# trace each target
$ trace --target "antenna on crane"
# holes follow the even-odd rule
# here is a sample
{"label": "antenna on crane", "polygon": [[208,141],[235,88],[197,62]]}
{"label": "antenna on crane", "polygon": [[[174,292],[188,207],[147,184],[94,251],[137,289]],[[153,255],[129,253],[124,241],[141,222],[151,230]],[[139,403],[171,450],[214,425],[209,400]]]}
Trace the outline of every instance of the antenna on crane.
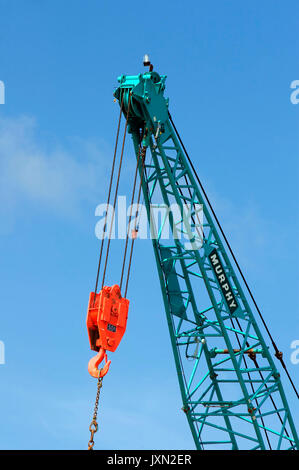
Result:
{"label": "antenna on crane", "polygon": [[149,55],[147,54],[145,54],[143,58],[143,65],[146,66],[144,67],[149,66],[149,71],[152,72],[153,70],[153,66],[150,61]]}

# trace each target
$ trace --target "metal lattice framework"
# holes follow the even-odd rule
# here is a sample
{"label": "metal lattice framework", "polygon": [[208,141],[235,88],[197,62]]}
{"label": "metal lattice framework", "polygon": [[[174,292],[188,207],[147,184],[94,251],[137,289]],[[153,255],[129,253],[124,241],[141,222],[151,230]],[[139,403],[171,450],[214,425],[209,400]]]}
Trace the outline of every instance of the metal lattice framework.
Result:
{"label": "metal lattice framework", "polygon": [[[123,99],[124,113],[130,96],[131,108],[129,119],[129,131],[132,135],[136,156],[140,161],[139,167],[144,199],[150,224],[153,244],[183,405],[197,449],[299,449],[299,441],[278,371],[253,314],[210,212],[170,120],[168,112],[168,102],[163,95],[166,77],[153,72],[148,72],[142,75],[119,77],[120,85],[115,94],[119,101]],[[153,207],[165,208],[159,224],[153,214]],[[170,240],[165,241],[162,234],[167,222],[171,225]],[[168,209],[175,204],[179,209],[179,215]],[[186,207],[189,203],[189,212],[186,218]]]}

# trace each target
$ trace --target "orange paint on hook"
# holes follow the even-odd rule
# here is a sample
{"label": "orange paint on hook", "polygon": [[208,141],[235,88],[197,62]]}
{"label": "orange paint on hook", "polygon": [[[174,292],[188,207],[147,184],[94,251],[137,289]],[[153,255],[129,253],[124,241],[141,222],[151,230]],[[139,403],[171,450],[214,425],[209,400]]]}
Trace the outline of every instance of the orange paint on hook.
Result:
{"label": "orange paint on hook", "polygon": [[[104,377],[107,373],[109,369],[111,362],[111,360],[107,361],[107,355],[105,350],[101,348],[97,355],[90,359],[89,363],[88,364],[88,371],[91,376],[96,378],[100,377]],[[98,368],[100,363],[104,360],[102,359],[105,359],[105,363],[104,367],[99,370]]]}

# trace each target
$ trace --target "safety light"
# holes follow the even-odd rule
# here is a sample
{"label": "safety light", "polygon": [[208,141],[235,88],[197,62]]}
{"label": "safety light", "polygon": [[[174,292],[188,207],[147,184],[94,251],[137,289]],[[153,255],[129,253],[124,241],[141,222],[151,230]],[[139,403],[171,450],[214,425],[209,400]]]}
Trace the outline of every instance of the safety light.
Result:
{"label": "safety light", "polygon": [[143,58],[143,65],[145,66],[149,66],[151,65],[149,55],[145,54]]}

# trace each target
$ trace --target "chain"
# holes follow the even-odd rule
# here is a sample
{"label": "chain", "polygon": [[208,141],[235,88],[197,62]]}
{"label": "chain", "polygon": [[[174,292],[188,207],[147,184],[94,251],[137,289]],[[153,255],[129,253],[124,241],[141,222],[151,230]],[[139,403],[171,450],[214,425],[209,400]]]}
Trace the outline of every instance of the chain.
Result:
{"label": "chain", "polygon": [[100,394],[100,390],[102,387],[102,381],[103,379],[104,378],[100,377],[98,378],[97,391],[95,403],[93,418],[90,424],[89,429],[89,430],[91,434],[90,439],[88,443],[88,450],[93,450],[94,442],[94,434],[97,432],[98,428],[97,418],[99,401]]}

